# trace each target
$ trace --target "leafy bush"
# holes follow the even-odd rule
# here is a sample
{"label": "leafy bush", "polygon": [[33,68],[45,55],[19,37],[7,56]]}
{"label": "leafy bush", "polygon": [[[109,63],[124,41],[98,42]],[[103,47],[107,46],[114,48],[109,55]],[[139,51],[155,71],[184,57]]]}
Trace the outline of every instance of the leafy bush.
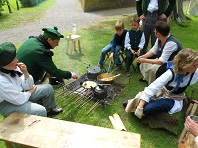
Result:
{"label": "leafy bush", "polygon": [[20,4],[21,3],[23,7],[29,7],[37,5],[41,2],[45,0],[20,0]]}
{"label": "leafy bush", "polygon": [[5,3],[5,0],[0,0],[0,17],[1,15],[2,10],[3,11],[2,7]]}

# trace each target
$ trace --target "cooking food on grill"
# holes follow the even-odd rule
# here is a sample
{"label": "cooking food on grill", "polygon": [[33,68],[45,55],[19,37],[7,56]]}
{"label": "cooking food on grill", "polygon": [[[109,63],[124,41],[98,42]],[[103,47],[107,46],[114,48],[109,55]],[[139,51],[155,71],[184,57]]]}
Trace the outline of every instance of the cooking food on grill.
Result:
{"label": "cooking food on grill", "polygon": [[115,75],[108,73],[104,74],[100,74],[98,77],[99,80],[104,81],[112,81],[116,78],[115,77],[122,75],[120,74]]}
{"label": "cooking food on grill", "polygon": [[85,89],[89,88],[93,87],[93,88],[97,86],[97,83],[93,81],[85,81],[82,85],[82,87],[87,88]]}

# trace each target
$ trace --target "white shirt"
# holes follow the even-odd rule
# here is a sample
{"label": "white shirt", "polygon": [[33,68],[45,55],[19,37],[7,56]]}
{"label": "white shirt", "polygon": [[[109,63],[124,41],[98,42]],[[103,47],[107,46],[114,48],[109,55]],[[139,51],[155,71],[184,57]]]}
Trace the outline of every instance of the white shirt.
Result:
{"label": "white shirt", "polygon": [[[172,74],[171,70],[168,70],[158,78],[147,87],[144,89],[143,94],[140,98],[141,99],[149,103],[151,97],[152,97],[164,86],[172,79]],[[173,107],[169,112],[171,114],[181,111],[181,110],[183,106],[183,100],[179,101],[174,99],[175,103]],[[180,87],[183,87],[187,85],[190,79],[191,74],[189,73],[188,75],[183,78],[183,83],[180,84]],[[198,69],[197,69],[194,74],[190,83],[191,86],[197,82],[198,82]],[[177,83],[176,81],[173,81],[168,85],[174,87],[178,84]],[[175,76],[174,79],[176,78]]]}
{"label": "white shirt", "polygon": [[151,12],[159,10],[158,9],[158,1],[156,0],[150,0],[150,2],[148,6],[147,10]]}
{"label": "white shirt", "polygon": [[[7,74],[0,72],[0,102],[4,101],[4,100],[11,103],[15,105],[21,105],[28,101],[31,95],[31,93],[27,91],[33,87],[34,83],[32,76],[30,74],[28,78],[25,78],[23,74],[20,78],[18,75],[15,77],[14,78]],[[21,70],[17,69],[15,69],[19,71]]]}
{"label": "white shirt", "polygon": [[[125,49],[126,47],[129,51],[131,48],[130,40],[129,33],[129,32],[127,32],[125,39]],[[143,49],[143,47],[145,43],[145,37],[143,32],[142,34],[139,45],[137,46],[141,49]],[[132,50],[133,50],[133,49],[132,48]]]}
{"label": "white shirt", "polygon": [[[178,49],[178,47],[176,43],[172,41],[167,42],[164,46],[164,47],[163,51],[160,57],[159,56],[159,60],[163,63],[167,63],[169,58],[170,58],[171,54]],[[149,50],[152,52],[156,55],[161,48],[159,48],[158,41],[159,39],[157,38],[155,43],[154,46]]]}

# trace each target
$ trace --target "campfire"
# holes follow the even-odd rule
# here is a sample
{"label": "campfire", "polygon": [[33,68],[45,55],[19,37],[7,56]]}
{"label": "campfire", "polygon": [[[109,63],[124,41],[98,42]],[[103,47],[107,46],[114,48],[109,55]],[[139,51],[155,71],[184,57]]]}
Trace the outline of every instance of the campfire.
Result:
{"label": "campfire", "polygon": [[94,101],[95,103],[90,109],[87,113],[88,114],[98,105],[100,104],[104,106],[108,105],[112,104],[111,103],[125,86],[130,82],[130,77],[126,77],[125,75],[121,75],[120,77],[116,79],[116,78],[109,84],[102,83],[95,78],[97,77],[92,77],[92,79],[89,78],[90,73],[87,73],[83,75],[78,79],[68,84],[60,83],[61,87],[55,91],[55,98],[60,97],[63,99],[69,99],[69,101],[73,101],[76,105],[75,108],[81,108],[91,101]]}

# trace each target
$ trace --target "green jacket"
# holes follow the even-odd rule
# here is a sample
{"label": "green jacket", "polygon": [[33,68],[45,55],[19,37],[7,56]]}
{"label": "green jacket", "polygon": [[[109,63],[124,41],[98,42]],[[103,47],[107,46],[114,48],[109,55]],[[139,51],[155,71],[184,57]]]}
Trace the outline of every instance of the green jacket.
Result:
{"label": "green jacket", "polygon": [[[168,0],[169,2],[168,8],[166,5],[167,5],[167,1],[165,0],[158,0],[158,7],[159,15],[163,14],[163,13],[168,17],[170,15],[174,8],[176,3],[176,0]],[[147,13],[147,9],[150,2],[150,0],[138,0],[140,1],[136,1],[136,8],[138,16],[142,16],[140,15],[145,14]]]}
{"label": "green jacket", "polygon": [[64,71],[60,69],[58,69],[52,60],[53,51],[50,51],[51,46],[46,42],[48,41],[43,42],[43,43],[37,40],[37,38],[30,38],[22,44],[22,45],[17,51],[17,57],[19,61],[20,62],[24,62],[22,63],[26,64],[28,71],[33,77],[34,78],[34,82],[36,82],[42,78],[45,72],[46,72],[55,77],[62,78],[67,78],[65,79],[71,78],[72,74],[68,71]]}

